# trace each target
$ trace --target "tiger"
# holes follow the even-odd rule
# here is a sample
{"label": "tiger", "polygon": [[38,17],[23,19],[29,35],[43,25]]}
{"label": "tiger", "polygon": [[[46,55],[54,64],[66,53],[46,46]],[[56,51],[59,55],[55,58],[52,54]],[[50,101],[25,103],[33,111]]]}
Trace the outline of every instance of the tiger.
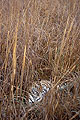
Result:
{"label": "tiger", "polygon": [[[43,100],[43,99],[49,91],[53,86],[53,82],[52,84],[51,81],[46,80],[42,80],[37,83],[36,81],[34,84],[33,84],[29,91],[29,98],[28,102],[29,100],[29,105],[35,104],[38,103]],[[62,91],[66,90],[67,91],[73,87],[73,86],[72,82],[71,84],[69,84],[65,82],[62,84],[60,84],[56,86],[57,88],[56,92],[57,91]]]}
{"label": "tiger", "polygon": [[38,103],[38,102],[42,101],[42,100],[46,94],[51,88],[51,82],[47,80],[41,80],[39,83],[35,82],[32,86],[29,91],[29,103],[30,105],[34,103]]}

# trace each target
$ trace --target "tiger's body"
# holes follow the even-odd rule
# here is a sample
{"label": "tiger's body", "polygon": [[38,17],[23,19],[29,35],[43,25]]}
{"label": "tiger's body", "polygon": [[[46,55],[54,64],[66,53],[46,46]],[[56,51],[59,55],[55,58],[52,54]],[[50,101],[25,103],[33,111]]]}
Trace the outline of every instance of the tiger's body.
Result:
{"label": "tiger's body", "polygon": [[[35,82],[32,86],[29,91],[29,105],[35,104],[43,100],[43,99],[50,89],[52,88],[53,84],[49,81],[45,80],[41,80],[39,83]],[[73,84],[71,84],[73,83],[69,84],[65,82],[65,83],[55,86],[57,87],[56,91],[60,91],[61,92],[65,90],[66,92],[67,94],[69,90],[70,91],[71,88],[73,88]]]}

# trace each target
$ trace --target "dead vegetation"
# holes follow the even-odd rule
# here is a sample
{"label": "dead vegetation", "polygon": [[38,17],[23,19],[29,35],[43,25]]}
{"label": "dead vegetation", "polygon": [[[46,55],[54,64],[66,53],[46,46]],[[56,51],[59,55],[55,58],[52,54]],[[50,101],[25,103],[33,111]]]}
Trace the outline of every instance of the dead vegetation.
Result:
{"label": "dead vegetation", "polygon": [[[0,3],[0,118],[3,120],[14,120],[12,119],[19,120],[17,119],[24,120],[79,120],[80,118],[80,1],[78,0],[21,0],[2,0]],[[40,79],[49,80],[52,82],[53,86],[46,96],[42,102],[34,106],[30,107],[28,105],[28,91],[31,86],[34,82]],[[73,87],[69,88],[66,94],[66,90],[60,91],[60,90],[56,92],[57,86],[58,85],[65,83],[69,84],[73,84]]]}

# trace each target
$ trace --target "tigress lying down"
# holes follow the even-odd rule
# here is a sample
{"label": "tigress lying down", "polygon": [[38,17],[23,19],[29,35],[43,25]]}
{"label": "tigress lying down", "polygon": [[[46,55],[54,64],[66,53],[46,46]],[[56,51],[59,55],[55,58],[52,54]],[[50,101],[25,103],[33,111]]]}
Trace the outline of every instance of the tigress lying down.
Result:
{"label": "tigress lying down", "polygon": [[[33,103],[37,103],[40,102],[52,87],[52,83],[50,81],[44,80],[42,80],[38,83],[35,82],[34,85],[33,84],[29,91],[29,104],[32,105]],[[55,91],[59,90],[60,91],[64,91],[65,89],[66,93],[71,89],[73,88],[73,84],[72,83],[70,84],[65,82],[65,83],[58,85],[57,86],[57,90]]]}

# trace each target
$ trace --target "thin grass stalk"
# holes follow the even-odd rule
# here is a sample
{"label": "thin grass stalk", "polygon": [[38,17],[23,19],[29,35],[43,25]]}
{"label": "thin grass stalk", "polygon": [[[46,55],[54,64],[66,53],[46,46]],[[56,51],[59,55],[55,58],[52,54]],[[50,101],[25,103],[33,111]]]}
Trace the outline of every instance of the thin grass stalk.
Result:
{"label": "thin grass stalk", "polygon": [[74,18],[71,23],[70,26],[70,27],[67,34],[66,40],[68,40],[70,35],[70,33],[72,29],[74,22],[75,18]]}
{"label": "thin grass stalk", "polygon": [[7,42],[6,53],[5,66],[5,72],[6,74],[6,70],[8,61],[8,57],[10,49],[9,45],[8,47],[9,37],[9,32],[8,30],[7,38]]}
{"label": "thin grass stalk", "polygon": [[69,25],[69,17],[68,15],[66,26],[64,30],[63,38],[62,38],[60,50],[60,54],[57,62],[57,67],[59,64],[60,58],[63,53],[63,50],[66,42],[65,41],[65,37],[67,30],[67,29]]}
{"label": "thin grass stalk", "polygon": [[16,58],[16,52],[17,42],[17,38],[18,26],[19,22],[18,20],[17,24],[14,37],[14,41],[13,54],[12,64],[13,68],[12,67],[13,71],[11,78],[11,87],[12,99],[14,97],[13,94],[13,90],[14,82],[16,71],[16,61],[17,63]]}
{"label": "thin grass stalk", "polygon": [[14,80],[16,72],[16,52],[17,40],[17,36],[16,34],[15,39],[13,51],[13,75],[12,73],[13,78],[13,82],[14,84]]}
{"label": "thin grass stalk", "polygon": [[68,120],[72,120],[76,118],[80,113],[80,111],[79,111]]}
{"label": "thin grass stalk", "polygon": [[23,79],[24,71],[25,63],[26,51],[26,46],[25,44],[24,53],[22,66],[21,77],[20,90],[20,97],[22,93],[22,89]]}
{"label": "thin grass stalk", "polygon": [[52,59],[52,48],[50,46],[49,53],[49,63],[51,63]]}

